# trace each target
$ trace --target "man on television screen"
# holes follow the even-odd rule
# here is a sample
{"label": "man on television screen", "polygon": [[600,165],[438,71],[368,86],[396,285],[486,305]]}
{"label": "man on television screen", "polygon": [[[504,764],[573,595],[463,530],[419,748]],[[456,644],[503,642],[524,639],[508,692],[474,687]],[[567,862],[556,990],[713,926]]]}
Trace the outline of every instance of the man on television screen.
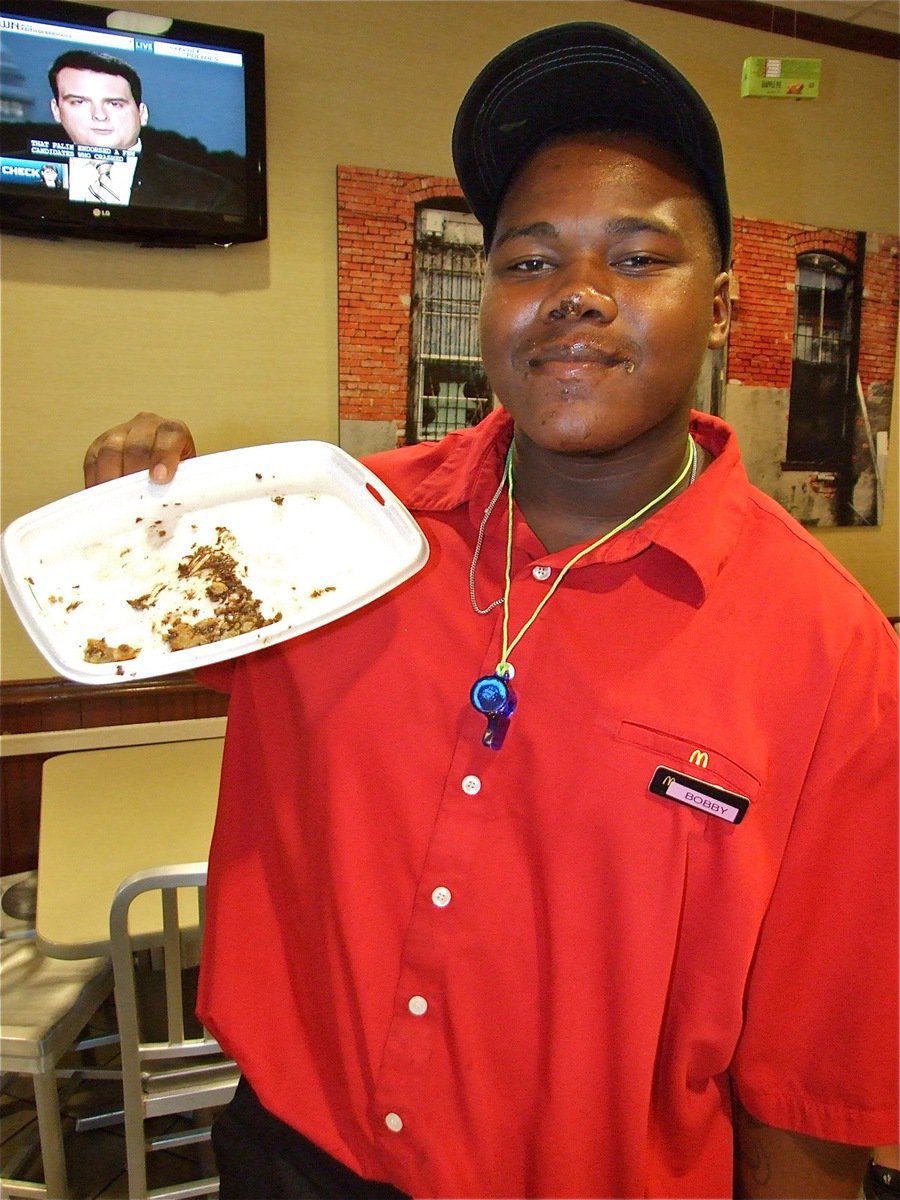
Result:
{"label": "man on television screen", "polygon": [[47,73],[53,94],[49,105],[54,118],[62,125],[70,141],[77,147],[89,147],[97,153],[87,158],[77,154],[70,159],[69,199],[115,205],[198,210],[213,212],[237,212],[243,207],[232,182],[217,174],[153,151],[142,144],[141,134],[149,119],[140,77],[131,66],[108,55],[82,50],[71,50],[59,55]]}

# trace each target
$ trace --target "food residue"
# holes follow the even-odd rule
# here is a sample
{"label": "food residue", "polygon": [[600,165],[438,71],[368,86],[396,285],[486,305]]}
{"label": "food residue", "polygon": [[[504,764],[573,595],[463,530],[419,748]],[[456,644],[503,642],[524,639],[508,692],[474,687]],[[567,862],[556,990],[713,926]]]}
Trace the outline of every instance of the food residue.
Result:
{"label": "food residue", "polygon": [[270,617],[263,617],[261,603],[239,577],[240,568],[236,560],[226,547],[234,548],[235,538],[225,527],[217,527],[216,545],[197,547],[178,564],[179,578],[197,578],[206,584],[206,596],[213,604],[214,615],[192,622],[185,620],[185,614],[174,612],[167,614],[163,620],[163,637],[173,651],[190,648],[222,640],[273,624],[283,618],[280,612]]}
{"label": "food residue", "polygon": [[134,609],[140,611],[146,610],[154,605],[164,587],[164,584],[160,584],[150,592],[136,598],[127,600],[128,605]]}
{"label": "food residue", "polygon": [[110,647],[104,638],[89,638],[84,649],[84,660],[89,663],[96,664],[115,662],[119,662],[136,658],[140,652],[139,649],[123,643],[115,647]]}

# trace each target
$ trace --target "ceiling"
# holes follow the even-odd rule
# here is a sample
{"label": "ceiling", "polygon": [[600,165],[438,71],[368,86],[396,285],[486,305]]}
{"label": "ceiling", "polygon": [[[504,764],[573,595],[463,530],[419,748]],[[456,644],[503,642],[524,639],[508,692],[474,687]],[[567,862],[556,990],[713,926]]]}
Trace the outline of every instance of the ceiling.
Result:
{"label": "ceiling", "polygon": [[800,13],[837,20],[859,26],[863,26],[900,34],[900,0],[767,0],[772,4],[784,9],[794,10]]}

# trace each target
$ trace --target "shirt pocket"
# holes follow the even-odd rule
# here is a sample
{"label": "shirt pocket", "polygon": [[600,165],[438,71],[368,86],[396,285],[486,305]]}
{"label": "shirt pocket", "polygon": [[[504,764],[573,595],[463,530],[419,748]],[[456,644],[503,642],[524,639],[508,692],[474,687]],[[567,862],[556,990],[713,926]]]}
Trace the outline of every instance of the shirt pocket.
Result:
{"label": "shirt pocket", "polygon": [[[719,749],[707,739],[700,736],[696,738],[659,729],[635,721],[621,720],[617,729],[616,741],[646,751],[646,767],[645,794],[650,797],[649,784],[656,767],[667,767],[745,798],[751,803],[748,818],[762,790],[762,781],[758,775]],[[729,822],[697,811],[695,815],[708,831],[719,828],[734,829]],[[674,808],[684,807],[672,801]]]}

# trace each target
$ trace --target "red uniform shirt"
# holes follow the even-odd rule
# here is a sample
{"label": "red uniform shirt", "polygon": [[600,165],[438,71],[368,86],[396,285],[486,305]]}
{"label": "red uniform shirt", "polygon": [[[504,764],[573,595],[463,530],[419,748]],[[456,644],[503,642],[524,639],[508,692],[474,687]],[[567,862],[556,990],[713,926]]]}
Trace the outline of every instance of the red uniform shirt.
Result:
{"label": "red uniform shirt", "polygon": [[[202,1017],[238,1061],[265,1106],[362,1176],[385,1180],[416,1196],[729,1196],[732,1186],[731,1087],[763,1122],[839,1141],[873,1144],[896,1138],[895,994],[896,640],[888,624],[850,576],[778,506],[748,484],[733,436],[721,421],[697,416],[693,433],[717,457],[697,482],[638,529],[621,534],[574,566],[512,655],[518,706],[500,752],[481,746],[484,719],[469,706],[470,685],[500,660],[502,608],[477,616],[470,600],[470,570],[479,524],[501,476],[512,424],[501,410],[477,427],[439,443],[378,456],[369,463],[418,518],[432,549],[426,569],[391,595],[329,626],[207,672],[206,679],[231,690],[222,792],[210,863],[210,914],[201,999]],[[520,630],[574,551],[547,554],[516,512],[510,633]],[[480,607],[502,595],[506,546],[506,500],[502,496],[488,524],[474,580]],[[658,768],[697,779],[698,808],[649,790]],[[735,825],[702,800],[710,783],[750,800],[744,820]]]}

